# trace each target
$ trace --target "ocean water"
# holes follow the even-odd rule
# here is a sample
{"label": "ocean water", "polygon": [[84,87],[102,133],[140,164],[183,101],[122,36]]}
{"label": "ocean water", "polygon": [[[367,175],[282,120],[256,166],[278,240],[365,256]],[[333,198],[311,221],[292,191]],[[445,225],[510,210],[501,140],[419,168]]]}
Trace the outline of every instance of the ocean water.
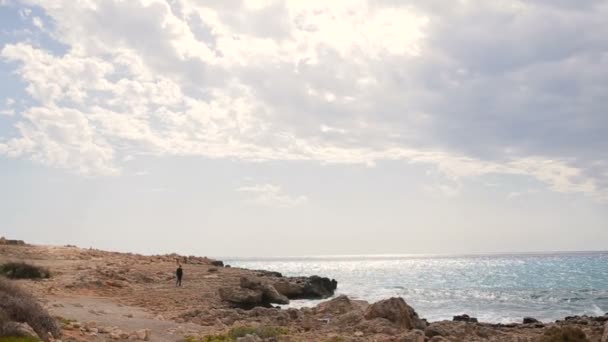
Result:
{"label": "ocean water", "polygon": [[[287,258],[231,259],[225,261],[230,265],[239,267],[277,271],[287,276],[314,275],[326,276],[338,280],[338,289],[336,295],[345,294],[352,298],[363,299],[371,302],[394,296],[401,296],[423,317],[432,321],[450,319],[455,315],[466,313],[483,321],[499,323],[520,322],[524,316],[531,316],[546,322],[572,315],[602,315],[608,311],[608,252],[586,252],[578,253],[452,256],[412,256],[396,255],[374,256],[330,256]],[[290,305],[295,307],[316,305],[318,301],[293,301]]]}

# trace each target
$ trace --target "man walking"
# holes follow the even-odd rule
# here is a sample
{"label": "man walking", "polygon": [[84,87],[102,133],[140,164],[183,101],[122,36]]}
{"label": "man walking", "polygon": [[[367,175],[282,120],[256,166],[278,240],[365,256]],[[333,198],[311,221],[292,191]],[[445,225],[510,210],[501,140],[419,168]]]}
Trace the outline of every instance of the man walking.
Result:
{"label": "man walking", "polygon": [[176,276],[177,280],[176,283],[176,287],[181,287],[182,283],[183,271],[181,264],[180,263],[176,271]]}

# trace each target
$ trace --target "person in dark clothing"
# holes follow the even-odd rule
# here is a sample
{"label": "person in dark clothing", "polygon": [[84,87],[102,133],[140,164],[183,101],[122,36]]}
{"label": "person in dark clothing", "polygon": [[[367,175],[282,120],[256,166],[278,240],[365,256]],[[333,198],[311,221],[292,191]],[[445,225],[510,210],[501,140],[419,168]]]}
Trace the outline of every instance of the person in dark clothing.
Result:
{"label": "person in dark clothing", "polygon": [[176,287],[181,287],[182,284],[183,270],[181,265],[179,265],[176,271],[176,276],[177,280],[176,283]]}

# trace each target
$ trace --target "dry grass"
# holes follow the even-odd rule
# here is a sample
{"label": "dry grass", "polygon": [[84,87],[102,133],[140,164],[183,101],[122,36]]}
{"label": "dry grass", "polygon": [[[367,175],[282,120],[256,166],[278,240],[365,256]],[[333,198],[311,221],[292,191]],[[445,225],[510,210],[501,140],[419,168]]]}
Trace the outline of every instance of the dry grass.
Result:
{"label": "dry grass", "polygon": [[49,338],[49,333],[55,337],[59,337],[61,333],[56,321],[37,303],[34,297],[16,286],[9,281],[0,277],[0,337],[8,337],[14,334],[14,324],[11,322],[27,323],[39,336],[45,340]]}
{"label": "dry grass", "polygon": [[553,327],[545,332],[544,336],[539,339],[539,342],[589,342],[584,332],[580,328],[570,327],[565,327],[561,328]]}

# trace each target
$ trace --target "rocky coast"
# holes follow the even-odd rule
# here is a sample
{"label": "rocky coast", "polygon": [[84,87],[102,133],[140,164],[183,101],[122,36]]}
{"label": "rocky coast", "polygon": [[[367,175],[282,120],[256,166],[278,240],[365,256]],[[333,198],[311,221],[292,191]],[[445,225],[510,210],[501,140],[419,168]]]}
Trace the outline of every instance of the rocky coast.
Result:
{"label": "rocky coast", "polygon": [[[380,341],[424,342],[431,341],[608,341],[608,315],[596,317],[568,317],[555,322],[539,322],[530,316],[509,324],[493,324],[481,322],[464,314],[450,321],[428,322],[407,303],[407,298],[390,298],[374,303],[334,295],[339,283],[325,275],[286,277],[276,272],[237,268],[209,258],[174,254],[149,256],[81,248],[73,246],[40,246],[4,239],[0,241],[0,265],[12,262],[21,262],[47,269],[50,277],[36,280],[27,279],[5,280],[32,294],[57,322],[61,331],[60,336],[43,336],[45,340],[78,341],[147,340],[154,341]],[[297,309],[288,306],[291,299],[329,299],[314,307]],[[184,270],[183,287],[176,287],[174,274],[177,263],[181,263]]]}

